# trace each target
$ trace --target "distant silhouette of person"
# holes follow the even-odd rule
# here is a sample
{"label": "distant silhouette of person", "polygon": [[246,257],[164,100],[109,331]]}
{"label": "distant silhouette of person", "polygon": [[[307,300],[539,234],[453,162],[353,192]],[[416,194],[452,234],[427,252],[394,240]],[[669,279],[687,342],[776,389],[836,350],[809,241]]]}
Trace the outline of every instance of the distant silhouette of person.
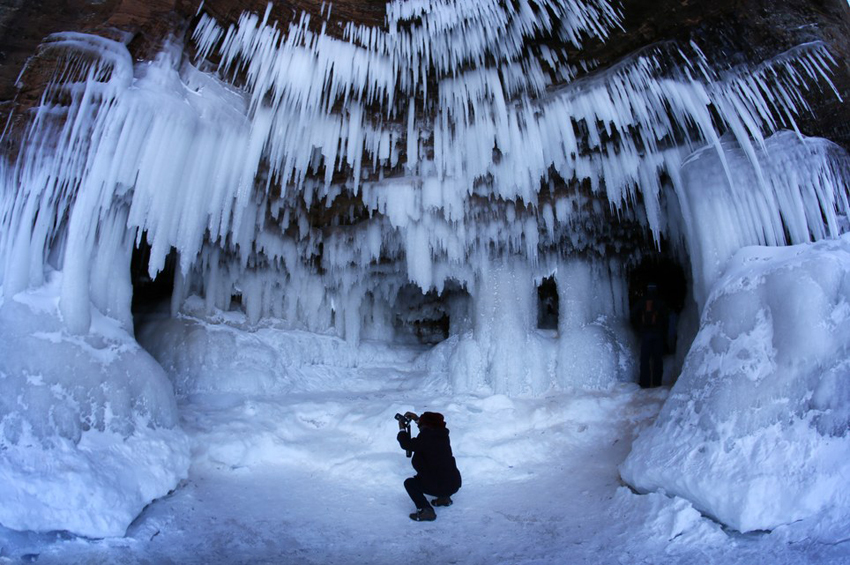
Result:
{"label": "distant silhouette of person", "polygon": [[657,285],[651,282],[647,287],[644,296],[634,306],[631,313],[632,320],[638,331],[641,341],[639,385],[643,388],[661,387],[663,375],[663,357],[665,350],[665,344],[668,338],[669,312],[666,304],[659,294]]}
{"label": "distant silhouette of person", "polygon": [[[462,481],[452,451],[449,438],[449,433],[442,414],[434,412],[425,412],[420,416],[408,411],[405,416],[416,422],[420,431],[416,438],[412,438],[403,423],[399,422],[400,430],[397,437],[400,446],[412,454],[412,464],[416,472],[415,476],[405,480],[404,487],[417,508],[417,512],[409,515],[411,519],[417,521],[432,521],[437,518],[433,506],[448,506],[452,504],[451,496],[461,488]],[[424,494],[432,495],[436,497],[430,504]]]}

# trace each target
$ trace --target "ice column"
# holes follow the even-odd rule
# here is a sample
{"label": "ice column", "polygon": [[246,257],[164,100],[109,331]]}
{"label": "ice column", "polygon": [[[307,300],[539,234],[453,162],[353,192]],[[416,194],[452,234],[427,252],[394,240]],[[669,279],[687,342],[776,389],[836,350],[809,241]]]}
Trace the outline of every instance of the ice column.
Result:
{"label": "ice column", "polygon": [[524,394],[539,394],[545,391],[549,384],[546,358],[535,335],[536,291],[532,275],[523,261],[510,257],[485,265],[476,284],[473,300],[473,338],[462,341],[449,364],[455,390],[475,390],[483,387],[494,393],[514,396]]}
{"label": "ice column", "polygon": [[563,387],[604,388],[612,384],[620,377],[629,378],[628,334],[622,323],[623,313],[621,300],[616,300],[618,285],[613,282],[607,265],[594,263],[586,259],[578,258],[564,261],[558,268],[556,275],[559,303],[558,345],[556,374],[558,383]]}

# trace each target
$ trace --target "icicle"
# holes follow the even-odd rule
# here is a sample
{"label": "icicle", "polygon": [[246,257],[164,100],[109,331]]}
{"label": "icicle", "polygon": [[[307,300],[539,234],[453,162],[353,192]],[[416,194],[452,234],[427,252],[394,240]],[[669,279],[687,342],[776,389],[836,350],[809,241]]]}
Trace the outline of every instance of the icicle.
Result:
{"label": "icicle", "polygon": [[[781,132],[767,139],[764,148],[757,152],[758,170],[747,152],[730,140],[722,147],[732,175],[718,178],[717,153],[704,149],[697,152],[683,164],[683,181],[676,185],[677,196],[685,218],[684,224],[694,273],[694,295],[699,305],[704,304],[711,286],[721,274],[727,260],[740,248],[750,245],[776,245],[796,244],[840,235],[835,215],[848,213],[846,184],[850,170],[847,153],[827,140],[801,139],[792,132]],[[761,170],[766,178],[758,178]],[[790,239],[786,241],[786,229]]]}
{"label": "icicle", "polygon": [[407,168],[411,171],[415,170],[418,160],[419,149],[418,146],[418,132],[415,127],[415,116],[416,112],[415,107],[415,98],[411,98],[409,106],[407,125]]}

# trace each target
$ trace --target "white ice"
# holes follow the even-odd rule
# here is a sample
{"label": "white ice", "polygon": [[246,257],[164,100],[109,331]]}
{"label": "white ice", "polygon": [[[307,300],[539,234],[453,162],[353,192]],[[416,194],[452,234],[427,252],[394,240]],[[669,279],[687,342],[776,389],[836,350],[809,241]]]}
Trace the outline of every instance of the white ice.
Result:
{"label": "white ice", "polygon": [[[515,255],[532,270],[566,255],[603,254],[605,245],[586,236],[584,208],[592,205],[596,219],[605,207],[642,225],[657,243],[666,236],[698,257],[693,274],[698,290],[710,285],[713,270],[703,267],[698,249],[707,237],[698,226],[672,234],[679,212],[689,213],[686,226],[704,217],[686,204],[699,201],[704,188],[681,164],[694,149],[716,156],[711,171],[733,189],[755,190],[754,205],[737,213],[744,234],[772,227],[767,241],[740,241],[744,244],[770,243],[791,206],[803,206],[793,217],[792,235],[836,236],[835,223],[846,207],[847,154],[835,148],[796,152],[792,172],[813,171],[786,187],[768,173],[767,135],[783,127],[796,128],[794,117],[806,108],[806,88],[829,87],[830,56],[823,44],[803,45],[753,67],[728,69],[707,60],[697,46],[658,46],[607,69],[557,86],[545,81],[536,56],[516,47],[537,32],[586,32],[600,37],[619,20],[607,2],[551,2],[559,21],[512,4],[489,2],[460,15],[455,3],[393,4],[398,21],[421,12],[424,18],[407,32],[350,31],[347,41],[311,31],[305,18],[285,28],[249,12],[226,32],[204,14],[193,37],[201,53],[219,53],[221,65],[186,60],[182,43],[168,43],[153,61],[134,63],[124,43],[76,33],[52,35],[43,48],[57,55],[57,77],[46,92],[15,164],[5,163],[0,172],[0,278],[11,295],[42,283],[46,264],[64,272],[60,308],[69,330],[83,335],[90,325],[89,303],[130,327],[130,280],[125,275],[133,246],[144,233],[151,247],[148,269],[152,277],[162,270],[172,248],[178,253],[180,273],[173,304],[175,313],[190,294],[203,293],[207,307],[228,310],[232,296],[239,295],[252,320],[286,317],[291,326],[316,331],[333,330],[355,344],[364,332],[359,309],[371,299],[388,304],[408,282],[439,293],[452,280],[468,287],[485,278],[489,256]],[[310,225],[306,209],[330,204],[344,189],[364,217],[355,227]],[[515,41],[477,43],[496,21],[505,23]],[[573,189],[550,195],[554,173]],[[436,76],[422,77],[421,60],[437,61]],[[424,107],[428,82],[438,85],[433,107]],[[722,128],[741,155],[727,157]],[[309,263],[321,251],[321,278]],[[467,42],[445,41],[460,27]],[[674,192],[683,201],[680,209],[667,209]],[[246,77],[241,87],[230,84],[238,70]],[[475,56],[460,51],[478,44]],[[755,173],[738,174],[749,164]]]}
{"label": "white ice", "polygon": [[[564,49],[526,50],[526,39],[543,32],[579,47],[583,37],[603,40],[620,18],[609,2],[529,2],[391,2],[387,32],[349,26],[341,39],[313,30],[305,16],[285,29],[249,12],[227,31],[203,14],[194,34],[199,60],[185,60],[183,44],[168,43],[154,61],[134,62],[122,42],[76,33],[55,34],[42,47],[57,59],[57,74],[41,101],[15,163],[0,159],[0,232],[2,427],[0,558],[62,563],[78,561],[275,562],[447,561],[523,563],[610,562],[779,563],[846,561],[847,497],[839,493],[846,454],[846,240],[832,241],[847,229],[848,155],[836,145],[792,132],[808,88],[829,88],[830,55],[822,44],[804,45],[748,69],[708,61],[696,45],[661,45],[580,79]],[[583,228],[611,217],[632,221],[657,242],[666,237],[687,263],[701,332],[670,400],[620,470],[645,496],[621,486],[618,471],[637,432],[651,424],[666,393],[636,390],[634,340],[627,326],[627,265]],[[401,482],[409,468],[393,441],[393,412],[434,408],[447,414],[467,487],[434,525],[411,524]],[[445,307],[452,317],[449,339],[428,351],[398,345],[392,309],[412,286],[416,293],[461,289]],[[178,262],[170,311],[133,334],[131,256],[144,234],[151,246],[148,272],[155,277],[173,250]],[[558,331],[535,328],[535,286],[548,276],[557,281],[560,307]],[[341,195],[352,199],[350,214],[316,226],[316,214]],[[741,247],[814,241],[824,242],[777,251],[743,251],[724,279],[727,263]],[[699,513],[741,530],[774,530],[742,537]],[[133,339],[144,342],[161,367]]]}
{"label": "white ice", "polygon": [[19,293],[0,302],[0,385],[3,391],[0,401],[0,524],[18,530],[46,531],[65,530],[88,537],[121,536],[141,510],[153,500],[165,495],[186,476],[190,461],[189,440],[181,429],[173,388],[163,369],[115,320],[103,316],[92,307],[92,332],[85,336],[72,335],[62,324],[58,307],[61,276],[54,272],[45,286],[36,291]]}
{"label": "white ice", "polygon": [[783,248],[747,247],[736,253],[708,300],[698,333],[671,394],[654,425],[641,435],[621,469],[623,479],[641,491],[661,491],[690,500],[699,510],[740,531],[777,530],[794,537],[840,542],[845,539],[850,519],[850,497],[845,487],[850,471],[850,360],[850,234],[839,239]]}

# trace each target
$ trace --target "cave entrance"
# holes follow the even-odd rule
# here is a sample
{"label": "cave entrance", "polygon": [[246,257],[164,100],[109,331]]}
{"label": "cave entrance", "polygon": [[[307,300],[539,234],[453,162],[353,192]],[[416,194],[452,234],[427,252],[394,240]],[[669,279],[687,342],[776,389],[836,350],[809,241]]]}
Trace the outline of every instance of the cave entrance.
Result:
{"label": "cave entrance", "polygon": [[684,268],[677,260],[665,255],[655,255],[646,257],[629,272],[628,286],[629,290],[629,302],[631,306],[643,296],[648,284],[652,283],[657,284],[659,295],[663,298],[670,309],[678,313],[683,310],[687,293],[687,281]]}
{"label": "cave entrance", "polygon": [[400,289],[393,307],[393,324],[396,340],[427,345],[435,345],[443,341],[453,334],[463,330],[468,322],[470,297],[465,287],[454,281],[448,281],[441,293],[431,290],[424,294],[417,285],[409,284]]}
{"label": "cave entrance", "polygon": [[173,247],[167,256],[163,268],[153,280],[149,275],[148,268],[150,260],[151,247],[147,240],[147,233],[143,232],[141,240],[134,249],[131,260],[131,279],[133,291],[131,307],[131,311],[136,328],[150,315],[170,312],[170,301],[174,288],[174,280],[177,262],[177,252]]}
{"label": "cave entrance", "polygon": [[[656,285],[659,297],[663,299],[669,309],[671,330],[677,330],[678,317],[684,308],[686,298],[688,294],[688,283],[684,268],[677,260],[667,255],[660,254],[644,257],[629,273],[628,280],[629,302],[630,310],[643,297],[647,287],[651,283]],[[678,331],[673,331],[672,339],[668,339],[665,349],[665,353],[672,353],[676,349],[675,338]]]}
{"label": "cave entrance", "polygon": [[537,325],[538,329],[551,330],[558,330],[559,301],[556,282],[554,276],[550,276],[543,279],[537,289],[538,307]]}

